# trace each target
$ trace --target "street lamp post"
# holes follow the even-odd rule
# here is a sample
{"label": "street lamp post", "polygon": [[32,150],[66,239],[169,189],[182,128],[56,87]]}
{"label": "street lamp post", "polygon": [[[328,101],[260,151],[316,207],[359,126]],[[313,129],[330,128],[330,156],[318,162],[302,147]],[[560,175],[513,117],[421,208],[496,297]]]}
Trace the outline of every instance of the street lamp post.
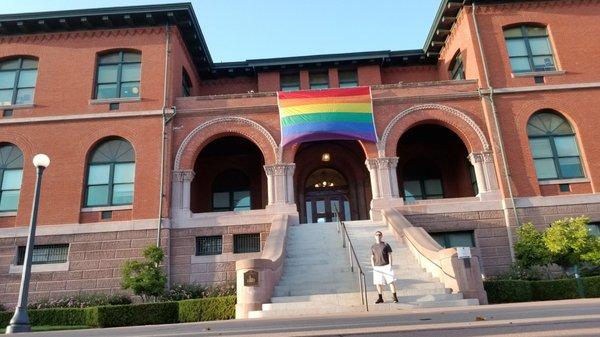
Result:
{"label": "street lamp post", "polygon": [[35,235],[39,202],[40,194],[40,189],[43,173],[50,163],[49,157],[44,154],[36,154],[33,159],[33,163],[36,168],[36,181],[34,193],[33,204],[30,222],[29,233],[26,247],[22,273],[18,303],[16,307],[15,312],[10,322],[6,329],[6,334],[23,332],[27,332],[31,331],[27,309],[29,287],[32,261],[32,255],[34,247]]}

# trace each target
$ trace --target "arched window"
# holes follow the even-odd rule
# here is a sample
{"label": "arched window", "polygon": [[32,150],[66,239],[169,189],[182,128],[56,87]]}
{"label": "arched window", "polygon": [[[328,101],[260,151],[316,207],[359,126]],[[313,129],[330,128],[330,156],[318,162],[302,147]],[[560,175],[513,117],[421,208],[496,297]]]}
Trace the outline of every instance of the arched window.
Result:
{"label": "arched window", "polygon": [[90,155],[88,166],[85,206],[89,207],[98,206],[125,205],[132,204],[134,191],[135,161],[134,151],[130,143],[124,139],[117,138],[104,141],[97,146]]}
{"label": "arched window", "polygon": [[22,178],[23,162],[23,155],[19,148],[14,145],[5,143],[0,145],[0,212],[11,211],[17,211]]}
{"label": "arched window", "polygon": [[530,146],[534,161],[538,180],[576,178],[583,177],[583,171],[574,131],[566,119],[552,111],[543,111],[533,115],[529,120],[527,126],[527,130]]}
{"label": "arched window", "polygon": [[227,211],[251,210],[251,203],[250,182],[248,176],[241,171],[233,169],[222,172],[216,177],[212,186],[212,209],[214,212]]}
{"label": "arched window", "polygon": [[546,27],[522,25],[522,26],[505,29],[504,34],[505,38],[512,70],[514,73],[540,71],[552,71],[556,70],[552,49]]}
{"label": "arched window", "polygon": [[33,99],[37,76],[38,61],[30,58],[16,58],[0,62],[0,105],[8,105],[33,104]]}
{"label": "arched window", "polygon": [[141,54],[137,52],[122,51],[100,55],[98,59],[98,63],[96,77],[96,86],[95,97],[98,99],[123,98],[139,97],[140,93],[140,76]]}
{"label": "arched window", "polygon": [[461,80],[465,79],[464,63],[463,62],[462,56],[459,52],[457,54],[452,61],[449,68],[450,76],[451,80]]}

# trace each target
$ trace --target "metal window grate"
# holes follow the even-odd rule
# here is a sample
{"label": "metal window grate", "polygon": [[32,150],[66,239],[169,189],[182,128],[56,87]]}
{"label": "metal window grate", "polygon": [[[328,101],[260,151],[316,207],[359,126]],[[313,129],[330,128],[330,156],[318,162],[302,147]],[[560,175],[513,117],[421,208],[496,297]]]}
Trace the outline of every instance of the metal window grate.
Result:
{"label": "metal window grate", "polygon": [[217,255],[222,254],[222,236],[204,236],[196,238],[196,256],[209,255]]}
{"label": "metal window grate", "polygon": [[260,252],[260,233],[256,233],[252,234],[238,234],[233,236],[234,246],[234,253],[245,253]]}
{"label": "metal window grate", "polygon": [[[53,244],[51,245],[35,245],[33,250],[32,257],[32,264],[41,264],[62,263],[67,262],[69,244]],[[23,265],[25,257],[26,246],[19,246],[18,248],[17,265]]]}

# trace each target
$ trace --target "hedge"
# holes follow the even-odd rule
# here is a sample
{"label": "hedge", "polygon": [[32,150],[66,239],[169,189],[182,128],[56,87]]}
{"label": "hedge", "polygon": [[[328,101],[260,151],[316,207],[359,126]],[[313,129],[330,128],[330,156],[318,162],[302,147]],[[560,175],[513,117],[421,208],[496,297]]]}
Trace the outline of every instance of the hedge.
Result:
{"label": "hedge", "polygon": [[[67,308],[33,309],[28,310],[30,323],[35,326],[45,325],[52,326],[75,326],[108,327],[177,323],[231,319],[235,317],[236,296],[224,296],[187,300],[176,302],[163,302],[123,305],[113,305],[82,308]],[[13,312],[0,312],[0,328],[9,325]]]}
{"label": "hedge", "polygon": [[[504,303],[569,299],[578,298],[577,284],[575,279],[561,279],[559,280],[527,281],[525,280],[493,280],[484,282],[484,287],[487,293],[489,303]],[[596,277],[586,277],[582,278],[586,297],[600,297],[600,276]]]}
{"label": "hedge", "polygon": [[179,301],[179,322],[192,322],[216,320],[223,320],[235,318],[235,312],[236,296],[226,296],[224,297],[214,297]]}
{"label": "hedge", "polygon": [[178,323],[178,311],[179,307],[177,302],[157,302],[155,303],[149,303],[129,305],[101,306],[91,308],[94,312],[94,319],[89,326],[106,327],[113,327],[158,324]]}

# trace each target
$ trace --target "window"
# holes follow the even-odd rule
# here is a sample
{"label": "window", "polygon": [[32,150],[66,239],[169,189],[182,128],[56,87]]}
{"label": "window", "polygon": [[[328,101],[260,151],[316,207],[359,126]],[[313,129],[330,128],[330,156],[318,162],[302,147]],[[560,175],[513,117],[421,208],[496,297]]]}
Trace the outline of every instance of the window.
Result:
{"label": "window", "polygon": [[445,248],[462,247],[475,247],[474,235],[474,231],[457,231],[453,232],[448,232],[430,233],[431,237],[441,246]]}
{"label": "window", "polygon": [[130,143],[123,139],[118,138],[107,140],[98,145],[96,149],[92,152],[88,166],[85,206],[90,207],[98,206],[127,205],[132,204],[134,191],[134,184],[135,166],[134,151]]}
{"label": "window", "polygon": [[440,173],[428,159],[416,159],[406,164],[403,170],[404,190],[404,199],[407,201],[411,201],[427,199],[442,199],[444,196],[443,187]]}
{"label": "window", "polygon": [[16,211],[18,207],[22,178],[23,166],[23,155],[19,148],[11,144],[0,145],[0,212],[12,211]]}
{"label": "window", "polygon": [[196,238],[196,256],[213,255],[217,255],[222,254],[222,236],[204,236]]}
{"label": "window", "polygon": [[190,78],[188,74],[184,69],[182,73],[182,96],[187,97],[191,96],[192,92],[192,83]]}
{"label": "window", "polygon": [[600,237],[600,223],[596,222],[598,223],[590,223],[588,224],[588,228],[590,235],[598,237]]}
{"label": "window", "polygon": [[329,85],[328,72],[311,72],[310,75],[310,89],[325,89],[329,88]]}
{"label": "window", "polygon": [[233,236],[234,246],[234,253],[247,253],[260,252],[260,233],[256,233],[252,234],[238,234]]}
{"label": "window", "polygon": [[120,51],[115,53],[100,55],[98,61],[98,65],[96,77],[96,99],[123,98],[132,98],[139,97],[140,91],[140,77],[141,53]]}
{"label": "window", "polygon": [[358,85],[358,80],[357,71],[356,69],[353,69],[349,70],[338,70],[339,86],[340,88],[351,87],[357,87]]}
{"label": "window", "polygon": [[[32,254],[32,264],[40,264],[63,263],[67,262],[69,244],[54,244],[50,245],[35,245]],[[17,265],[23,265],[25,258],[25,254],[26,246],[19,246],[18,249],[17,261]]]}
{"label": "window", "polygon": [[556,70],[552,49],[546,28],[537,26],[520,26],[504,30],[504,34],[509,56],[511,66],[514,73],[538,71],[551,71]]}
{"label": "window", "polygon": [[527,131],[529,139],[530,147],[532,153],[538,180],[579,178],[584,176],[577,143],[574,132],[567,120],[552,111],[545,111],[534,114],[529,120],[527,126]]}
{"label": "window", "polygon": [[241,171],[237,170],[227,170],[218,175],[213,184],[213,205],[212,209],[214,212],[229,211],[242,211],[251,209],[251,200],[250,185],[248,177]]}
{"label": "window", "polygon": [[7,105],[32,104],[33,100],[37,76],[38,61],[34,59],[24,58],[15,58],[0,63],[0,105],[6,106]]}
{"label": "window", "polygon": [[450,65],[450,78],[453,80],[463,80],[467,77],[465,77],[464,66],[461,54],[457,54],[454,58]]}
{"label": "window", "polygon": [[292,74],[282,74],[280,75],[280,79],[281,91],[295,91],[300,90],[300,82],[299,73],[294,73]]}

